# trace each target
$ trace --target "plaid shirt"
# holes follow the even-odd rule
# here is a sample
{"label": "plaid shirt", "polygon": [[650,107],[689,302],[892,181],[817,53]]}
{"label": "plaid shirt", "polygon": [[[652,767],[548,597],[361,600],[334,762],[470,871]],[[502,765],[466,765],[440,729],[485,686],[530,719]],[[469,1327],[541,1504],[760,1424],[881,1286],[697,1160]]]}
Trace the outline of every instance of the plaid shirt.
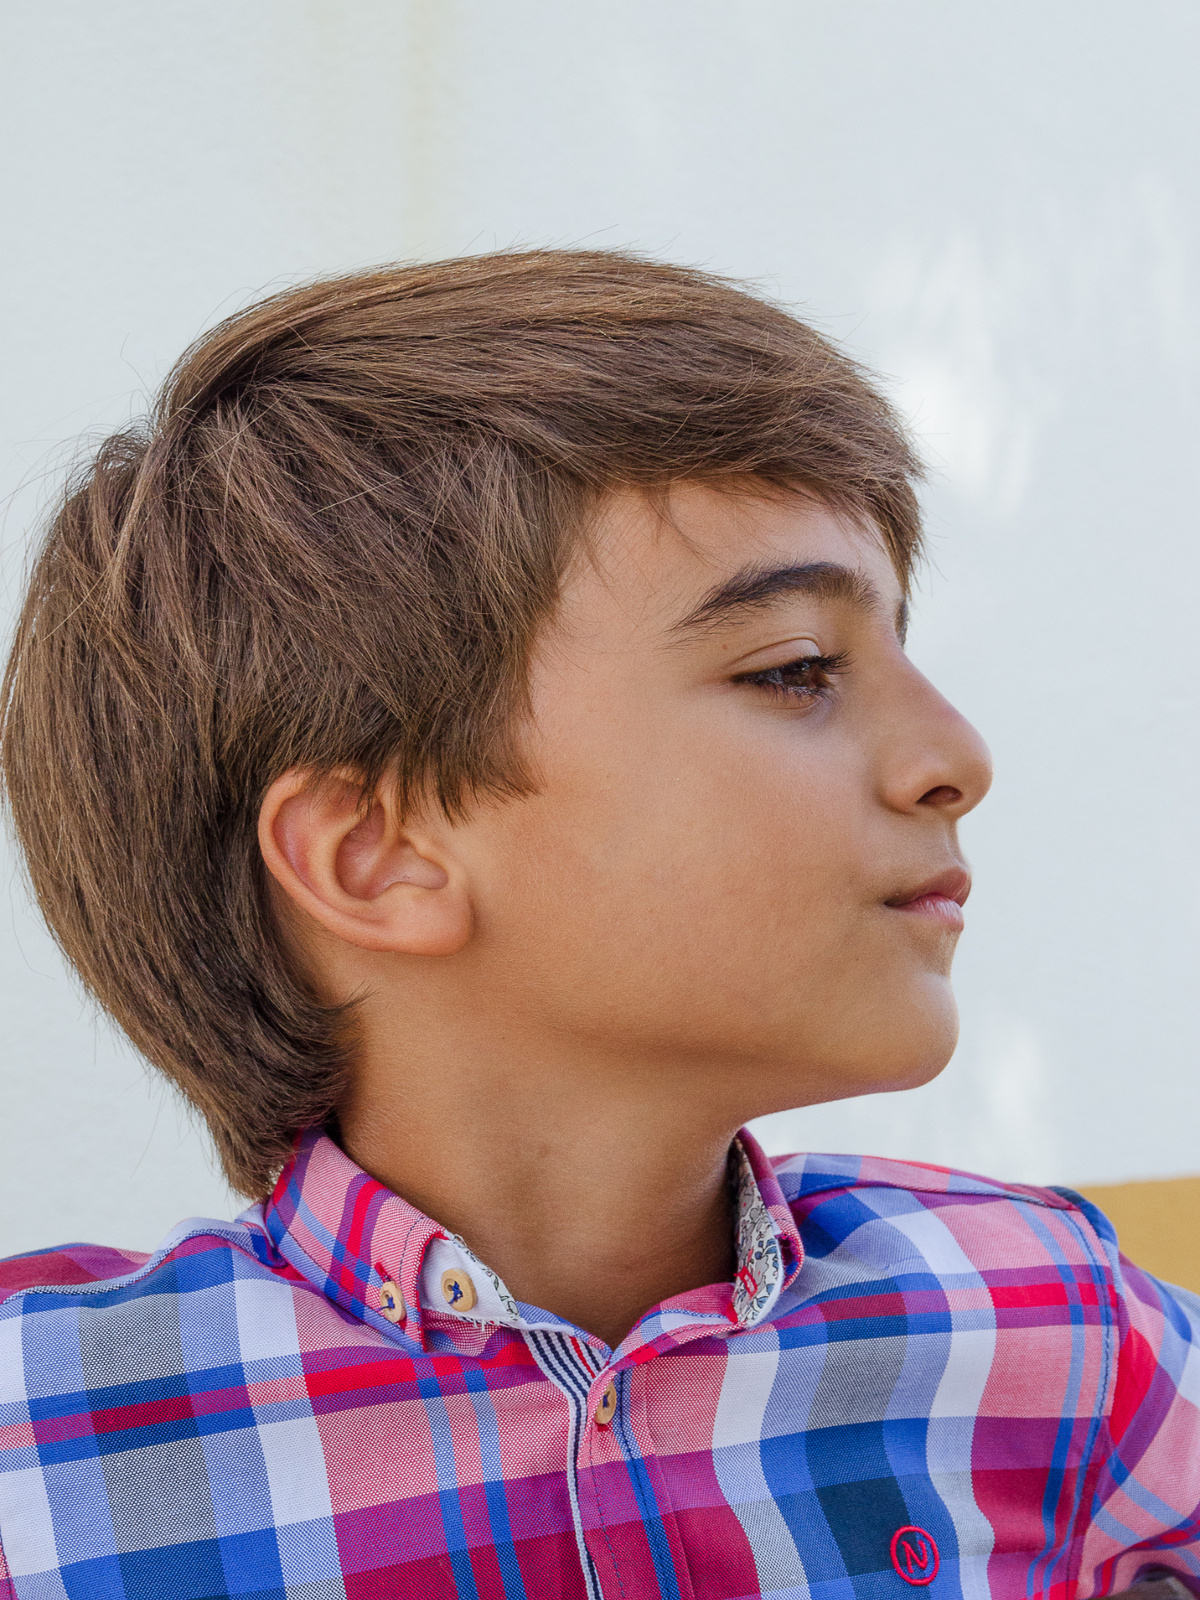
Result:
{"label": "plaid shirt", "polygon": [[940,1597],[1108,1595],[1153,1566],[1178,1572],[1200,1593],[1200,1301],[1122,1263],[1108,1223],[1076,1195],[1002,1185],[940,1169],[860,1157],[797,1156],[769,1162],[747,1135],[737,1143],[737,1278],[677,1297],[649,1311],[617,1350],[512,1295],[462,1243],[360,1170],[324,1135],[306,1138],[268,1203],[233,1222],[189,1221],[148,1258],[77,1245],[0,1264],[0,1595],[9,1600],[482,1596],[492,1600],[796,1597],[800,1600],[899,1600],[914,1587]]}

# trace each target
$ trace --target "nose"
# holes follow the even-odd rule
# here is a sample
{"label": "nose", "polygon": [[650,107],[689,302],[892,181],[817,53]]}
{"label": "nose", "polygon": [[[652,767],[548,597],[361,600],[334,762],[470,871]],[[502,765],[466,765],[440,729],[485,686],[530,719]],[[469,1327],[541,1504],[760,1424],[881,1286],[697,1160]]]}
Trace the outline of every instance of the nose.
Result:
{"label": "nose", "polygon": [[895,701],[888,707],[883,783],[885,801],[894,809],[910,813],[935,811],[955,822],[979,804],[992,784],[992,760],[986,744],[974,726],[909,662]]}

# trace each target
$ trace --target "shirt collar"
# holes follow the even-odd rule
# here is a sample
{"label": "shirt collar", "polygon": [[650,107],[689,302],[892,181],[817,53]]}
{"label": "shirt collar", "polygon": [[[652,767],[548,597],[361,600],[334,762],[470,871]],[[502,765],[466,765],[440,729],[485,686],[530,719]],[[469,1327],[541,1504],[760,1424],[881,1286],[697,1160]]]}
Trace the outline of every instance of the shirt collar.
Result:
{"label": "shirt collar", "polygon": [[[431,1336],[441,1329],[458,1349],[498,1327],[570,1329],[560,1318],[515,1300],[501,1279],[459,1239],[359,1168],[326,1134],[315,1128],[303,1136],[260,1215],[268,1235],[289,1263],[338,1307],[395,1340],[428,1348]],[[640,1347],[689,1325],[725,1332],[754,1327],[766,1319],[798,1271],[804,1255],[795,1222],[766,1155],[745,1129],[731,1148],[731,1173],[736,1195],[737,1264],[734,1280],[678,1295],[647,1312],[629,1338]]]}

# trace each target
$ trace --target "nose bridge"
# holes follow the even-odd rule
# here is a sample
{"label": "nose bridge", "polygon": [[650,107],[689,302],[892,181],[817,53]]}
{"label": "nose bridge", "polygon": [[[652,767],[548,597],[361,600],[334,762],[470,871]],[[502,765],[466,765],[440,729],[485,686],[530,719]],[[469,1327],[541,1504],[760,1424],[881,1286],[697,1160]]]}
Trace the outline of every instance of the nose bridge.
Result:
{"label": "nose bridge", "polygon": [[905,655],[901,672],[892,680],[896,688],[888,703],[884,721],[883,781],[890,803],[908,809],[936,790],[957,790],[962,799],[944,798],[958,816],[977,806],[991,785],[991,756],[979,732]]}

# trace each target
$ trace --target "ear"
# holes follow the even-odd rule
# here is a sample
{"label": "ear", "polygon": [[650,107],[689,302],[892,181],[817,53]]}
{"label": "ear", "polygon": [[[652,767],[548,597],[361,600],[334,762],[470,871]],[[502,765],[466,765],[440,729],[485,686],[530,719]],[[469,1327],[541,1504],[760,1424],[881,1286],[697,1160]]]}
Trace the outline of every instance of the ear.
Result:
{"label": "ear", "polygon": [[473,917],[465,876],[436,827],[406,826],[400,816],[393,787],[384,783],[363,810],[361,791],[350,774],[322,774],[294,768],[272,783],[259,812],[259,845],[267,868],[294,905],[343,942],[366,950],[419,955],[449,955],[461,950],[471,936]]}

